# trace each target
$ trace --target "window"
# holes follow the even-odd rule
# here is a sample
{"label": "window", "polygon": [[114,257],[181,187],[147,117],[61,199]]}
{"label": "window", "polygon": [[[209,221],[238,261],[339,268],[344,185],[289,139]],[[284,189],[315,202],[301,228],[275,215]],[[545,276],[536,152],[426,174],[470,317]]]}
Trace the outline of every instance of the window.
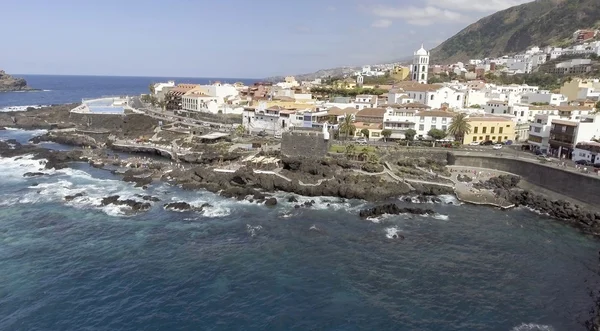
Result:
{"label": "window", "polygon": [[473,138],[473,141],[477,141],[477,137],[475,135]]}
{"label": "window", "polygon": [[562,126],[561,130],[564,134],[566,131],[566,126]]}
{"label": "window", "polygon": [[493,109],[492,108],[491,113],[495,113],[495,109]]}
{"label": "window", "polygon": [[434,96],[433,93],[430,97],[430,100],[434,100]]}
{"label": "window", "polygon": [[426,67],[424,66],[422,66],[422,71],[426,71]]}
{"label": "window", "polygon": [[499,132],[497,133],[502,134],[503,132],[503,127],[499,127]]}
{"label": "window", "polygon": [[482,133],[485,134],[487,130],[487,127],[483,127],[482,129]]}
{"label": "window", "polygon": [[460,95],[458,95],[456,99],[458,101],[460,101]]}
{"label": "window", "polygon": [[421,116],[420,118],[420,122],[424,122],[424,116]]}
{"label": "window", "polygon": [[473,132],[475,134],[479,133],[478,132],[478,127],[474,127]]}
{"label": "window", "polygon": [[525,113],[524,111],[521,111],[521,115],[519,116],[523,117]]}
{"label": "window", "polygon": [[437,119],[436,117],[432,117],[432,123],[436,123]]}
{"label": "window", "polygon": [[491,127],[490,132],[492,134],[496,133],[495,132],[495,127]]}
{"label": "window", "polygon": [[511,126],[509,124],[505,126],[508,128]]}
{"label": "window", "polygon": [[491,140],[494,141],[496,140],[496,136],[493,136]]}
{"label": "window", "polygon": [[447,130],[447,126],[446,125],[442,125],[442,130],[445,131]]}
{"label": "window", "polygon": [[430,129],[433,129],[431,130],[436,129],[437,129],[436,125],[434,124],[432,124]]}
{"label": "window", "polygon": [[424,124],[420,124],[419,126],[419,130],[422,131],[424,130]]}
{"label": "window", "polygon": [[[422,100],[423,95],[421,93],[419,96],[420,101],[421,100]],[[423,75],[422,78],[424,78]]]}
{"label": "window", "polygon": [[508,137],[506,136],[505,135],[504,140],[508,140]]}

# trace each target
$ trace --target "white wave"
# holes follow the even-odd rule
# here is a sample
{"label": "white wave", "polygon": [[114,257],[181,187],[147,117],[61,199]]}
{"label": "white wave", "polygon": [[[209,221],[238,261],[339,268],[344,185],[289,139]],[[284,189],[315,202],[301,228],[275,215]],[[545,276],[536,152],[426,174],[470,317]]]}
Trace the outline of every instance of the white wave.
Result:
{"label": "white wave", "polygon": [[256,236],[257,232],[263,229],[261,225],[253,226],[249,224],[247,224],[247,231],[252,237]]}
{"label": "white wave", "polygon": [[[138,201],[143,201],[137,198],[135,194],[144,194],[143,190],[132,185],[115,179],[103,179],[95,178],[85,171],[68,168],[57,170],[44,168],[44,160],[34,160],[32,155],[26,155],[21,157],[0,158],[0,167],[3,171],[3,181],[8,184],[16,182],[30,183],[35,181],[36,185],[29,185],[26,191],[19,190],[15,192],[11,192],[0,196],[0,206],[4,206],[16,204],[31,204],[47,202],[61,202],[76,208],[93,208],[101,210],[112,216],[124,216],[130,208],[125,206],[118,206],[112,205],[102,206],[101,202],[104,197],[115,195],[119,195],[121,199],[130,199]],[[22,177],[26,172],[41,172],[47,175],[34,177]],[[64,196],[72,196],[83,193],[84,194],[69,201],[64,200]]]}
{"label": "white wave", "polygon": [[443,202],[441,203],[447,204],[458,205],[462,205],[463,203],[458,200],[456,196],[452,195],[441,195],[437,197]]}
{"label": "white wave", "polygon": [[[401,196],[397,199],[403,202],[410,198],[410,202],[414,204],[420,204],[425,203],[430,204],[439,203],[451,205],[463,205],[454,195],[441,195],[439,196],[433,196],[429,197],[429,196],[425,197],[425,201],[420,200],[418,196]],[[439,202],[434,202],[434,199],[439,199]]]}
{"label": "white wave", "polygon": [[399,233],[400,231],[397,226],[393,226],[391,227],[385,228],[386,236],[389,239],[396,239],[399,237]]}
{"label": "white wave", "polygon": [[440,214],[436,214],[432,216],[435,219],[442,220],[446,221],[449,220],[449,216],[447,215]]}
{"label": "white wave", "polygon": [[554,331],[554,330],[553,326],[530,323],[526,324],[527,323],[524,323],[511,329],[511,331]]}
{"label": "white wave", "polygon": [[26,109],[31,107],[32,108],[39,109],[44,107],[48,107],[50,105],[27,105],[23,106],[10,106],[2,108],[0,108],[0,112],[8,112],[25,111]]}

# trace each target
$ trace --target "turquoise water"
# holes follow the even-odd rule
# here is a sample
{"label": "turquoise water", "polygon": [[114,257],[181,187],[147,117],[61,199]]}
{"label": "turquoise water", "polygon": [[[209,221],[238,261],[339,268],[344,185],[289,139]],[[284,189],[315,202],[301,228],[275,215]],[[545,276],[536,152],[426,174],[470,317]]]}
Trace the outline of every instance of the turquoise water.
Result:
{"label": "turquoise water", "polygon": [[[0,330],[570,330],[580,330],[593,304],[589,291],[600,287],[598,269],[599,242],[557,222],[524,209],[505,211],[464,205],[426,204],[438,213],[433,217],[398,215],[363,221],[356,215],[365,202],[318,198],[313,209],[296,209],[280,195],[280,204],[274,208],[226,199],[206,192],[188,192],[160,183],[145,191],[122,182],[108,172],[80,164],[36,178],[24,178],[21,174],[40,168],[38,160],[0,158],[3,177],[0,193]],[[136,194],[151,194],[161,199],[148,213],[126,217],[119,208],[99,206],[100,198],[113,194],[139,199]],[[164,211],[161,204],[171,201],[186,201],[198,206],[206,202],[214,205],[204,213]],[[85,191],[85,196],[64,203],[63,196]],[[32,134],[16,131],[3,136],[19,135],[24,140]],[[406,240],[391,239],[394,233],[401,233]],[[451,197],[444,197],[445,202],[457,202]]]}

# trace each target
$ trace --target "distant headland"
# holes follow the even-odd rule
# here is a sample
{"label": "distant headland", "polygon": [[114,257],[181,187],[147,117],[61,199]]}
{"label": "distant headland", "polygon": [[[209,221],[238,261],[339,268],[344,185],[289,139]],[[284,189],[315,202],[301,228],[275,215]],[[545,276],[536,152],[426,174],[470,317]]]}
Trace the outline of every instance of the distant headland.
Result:
{"label": "distant headland", "polygon": [[29,87],[25,79],[21,78],[14,77],[8,74],[4,70],[0,70],[0,92],[26,91],[35,91],[36,89]]}

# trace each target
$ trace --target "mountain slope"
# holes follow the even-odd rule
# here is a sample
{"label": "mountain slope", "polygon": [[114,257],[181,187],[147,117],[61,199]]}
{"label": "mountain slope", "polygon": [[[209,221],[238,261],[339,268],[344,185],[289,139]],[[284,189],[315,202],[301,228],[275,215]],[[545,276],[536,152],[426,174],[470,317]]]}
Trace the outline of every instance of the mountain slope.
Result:
{"label": "mountain slope", "polygon": [[529,46],[546,46],[571,37],[574,32],[578,29],[597,27],[600,20],[600,0],[537,0],[533,2],[509,8],[486,17],[467,27],[432,50],[432,63],[445,63],[459,61],[465,61],[472,58],[494,57],[526,50]]}

